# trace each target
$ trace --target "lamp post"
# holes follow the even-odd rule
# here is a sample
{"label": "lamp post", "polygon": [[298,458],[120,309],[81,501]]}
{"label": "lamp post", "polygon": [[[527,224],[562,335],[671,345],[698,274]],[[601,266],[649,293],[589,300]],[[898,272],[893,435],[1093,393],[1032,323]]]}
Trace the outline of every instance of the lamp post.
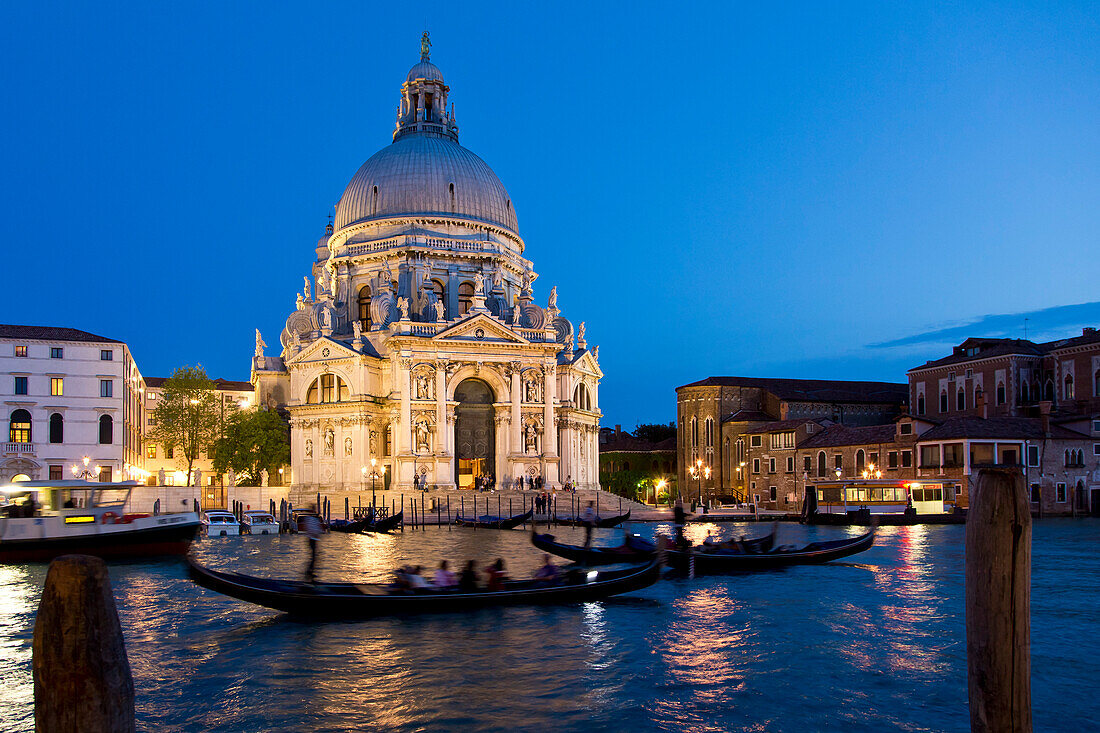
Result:
{"label": "lamp post", "polygon": [[656,492],[654,498],[654,506],[656,506],[658,502],[659,498],[659,494],[667,485],[667,481],[664,479],[662,479],[657,482],[656,487]]}
{"label": "lamp post", "polygon": [[689,469],[691,476],[698,481],[698,501],[701,506],[702,502],[702,487],[704,477],[709,480],[711,472],[710,466],[703,466],[702,459],[697,459],[696,464]]}
{"label": "lamp post", "polygon": [[869,463],[866,468],[862,473],[862,477],[865,479],[873,478],[877,479],[881,479],[882,474],[881,470],[877,470],[874,463]]}
{"label": "lamp post", "polygon": [[72,465],[72,472],[75,478],[87,481],[94,478],[97,482],[102,470],[101,466],[95,465],[93,469],[89,469],[90,459],[87,455],[82,458],[83,464],[83,470],[77,465]]}
{"label": "lamp post", "polygon": [[741,494],[743,499],[748,497],[745,493],[743,475],[743,471],[745,467],[746,463],[743,461],[741,461],[738,466],[738,488]]}

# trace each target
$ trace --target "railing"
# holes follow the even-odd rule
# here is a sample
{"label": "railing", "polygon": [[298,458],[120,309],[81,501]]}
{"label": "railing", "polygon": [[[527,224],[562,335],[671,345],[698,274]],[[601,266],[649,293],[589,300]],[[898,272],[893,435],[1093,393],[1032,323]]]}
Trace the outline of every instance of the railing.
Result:
{"label": "railing", "polygon": [[424,247],[434,249],[444,249],[454,251],[476,253],[484,252],[499,253],[502,249],[500,244],[491,240],[479,240],[449,239],[409,235],[346,245],[342,255],[361,255],[401,247]]}
{"label": "railing", "polygon": [[12,443],[10,442],[5,444],[4,451],[5,454],[35,454],[35,448],[33,443]]}

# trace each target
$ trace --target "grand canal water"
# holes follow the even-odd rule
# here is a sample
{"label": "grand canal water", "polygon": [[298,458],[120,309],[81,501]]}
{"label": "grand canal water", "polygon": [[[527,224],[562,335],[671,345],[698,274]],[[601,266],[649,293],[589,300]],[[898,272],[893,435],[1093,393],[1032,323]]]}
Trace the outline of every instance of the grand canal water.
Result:
{"label": "grand canal water", "polygon": [[[963,527],[882,528],[875,548],[846,562],[730,577],[666,581],[637,594],[601,603],[555,608],[488,610],[471,614],[308,624],[200,589],[189,582],[180,563],[167,562],[114,565],[111,573],[137,690],[139,727],[147,731],[376,730],[962,731],[968,729],[963,592],[964,574]],[[1100,696],[1096,695],[1100,650],[1095,631],[1100,618],[1100,520],[1046,520],[1035,524],[1032,606],[1033,693],[1035,730],[1090,730],[1100,718]],[[443,528],[386,536],[326,536],[323,557],[325,579],[380,580],[399,562],[505,558],[515,577],[531,571],[540,561],[525,533]],[[30,668],[32,624],[47,566],[0,566],[0,730],[33,731],[33,692]],[[304,538],[285,536],[205,539],[194,550],[201,562],[271,576],[296,574],[303,565]],[[847,530],[780,525],[781,543],[842,536]],[[761,525],[693,525],[695,535],[759,533]],[[649,536],[662,527],[641,524],[633,529]],[[601,542],[617,540],[617,530],[601,530]]]}

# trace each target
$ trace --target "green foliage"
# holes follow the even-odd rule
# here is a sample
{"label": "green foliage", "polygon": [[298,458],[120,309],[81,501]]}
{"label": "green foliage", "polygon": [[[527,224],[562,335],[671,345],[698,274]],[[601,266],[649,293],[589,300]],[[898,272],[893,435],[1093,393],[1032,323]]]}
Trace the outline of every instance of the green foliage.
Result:
{"label": "green foliage", "polygon": [[216,439],[222,418],[221,400],[214,383],[210,380],[201,366],[186,366],[179,369],[164,382],[161,398],[153,414],[157,422],[149,436],[151,440],[175,452],[177,463],[190,476],[193,465],[201,452],[208,451]]}
{"label": "green foliage", "polygon": [[216,472],[220,474],[231,469],[246,481],[259,485],[262,471],[266,469],[271,474],[291,460],[288,436],[289,429],[287,424],[277,412],[260,407],[235,413],[227,420],[222,436],[217,440],[213,465]]}
{"label": "green foliage", "polygon": [[676,429],[675,424],[638,424],[634,431],[634,437],[653,443],[656,443],[676,436]]}

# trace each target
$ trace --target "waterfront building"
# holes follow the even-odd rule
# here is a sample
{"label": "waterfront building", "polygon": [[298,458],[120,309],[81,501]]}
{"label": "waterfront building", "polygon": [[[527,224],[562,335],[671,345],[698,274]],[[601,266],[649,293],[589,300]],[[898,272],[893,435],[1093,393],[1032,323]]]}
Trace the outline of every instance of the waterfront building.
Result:
{"label": "waterfront building", "polygon": [[0,458],[0,483],[16,480],[54,480],[75,478],[74,472],[92,474],[98,466],[100,481],[144,478],[142,443],[144,381],[125,342],[71,328],[21,325],[0,325],[0,393],[4,396],[7,435]]}
{"label": "waterfront building", "polygon": [[[186,461],[180,458],[174,450],[146,439],[144,443],[144,468],[148,474],[147,481],[148,485],[175,486],[202,485],[211,490],[211,497],[203,496],[203,505],[225,506],[223,492],[226,485],[234,483],[233,476],[214,474],[212,457],[208,451],[203,451],[193,465],[191,476],[186,476]],[[221,415],[223,421],[237,411],[248,409],[254,406],[255,387],[249,382],[218,379],[212,380],[217,392]],[[146,377],[144,398],[146,407],[143,435],[147,435],[155,426],[155,410],[163,395],[164,377]],[[278,477],[272,477],[272,483],[278,483]]]}
{"label": "waterfront building", "polygon": [[621,429],[621,425],[616,425],[614,429],[602,428],[599,437],[599,466],[601,487],[620,495],[635,496],[652,503],[657,500],[657,487],[661,484],[661,491],[676,492],[676,437],[672,436],[655,442],[638,437]]}
{"label": "waterfront building", "polygon": [[[677,460],[679,485],[709,495],[729,496],[737,501],[748,501],[746,477],[748,443],[745,437],[749,431],[771,423],[804,418],[848,425],[886,424],[904,410],[908,390],[905,384],[879,382],[725,377],[710,377],[677,388]],[[698,465],[711,468],[710,477],[699,480],[691,477],[690,468]]]}
{"label": "waterfront building", "polygon": [[471,488],[478,477],[492,478],[501,487],[522,476],[541,476],[550,488],[569,478],[583,488],[598,488],[599,368],[596,349],[586,344],[585,324],[567,319],[559,308],[556,287],[549,288],[545,307],[534,302],[536,274],[519,231],[515,208],[507,190],[487,164],[459,143],[459,130],[442,72],[430,59],[425,38],[421,58],[403,80],[393,142],[369,158],[353,176],[336,207],[335,220],[313,249],[315,260],[278,341],[279,356],[268,356],[259,331],[251,374],[259,403],[286,408],[291,418],[292,492],[357,490],[369,485],[374,474],[384,486],[406,490],[419,486]]}

